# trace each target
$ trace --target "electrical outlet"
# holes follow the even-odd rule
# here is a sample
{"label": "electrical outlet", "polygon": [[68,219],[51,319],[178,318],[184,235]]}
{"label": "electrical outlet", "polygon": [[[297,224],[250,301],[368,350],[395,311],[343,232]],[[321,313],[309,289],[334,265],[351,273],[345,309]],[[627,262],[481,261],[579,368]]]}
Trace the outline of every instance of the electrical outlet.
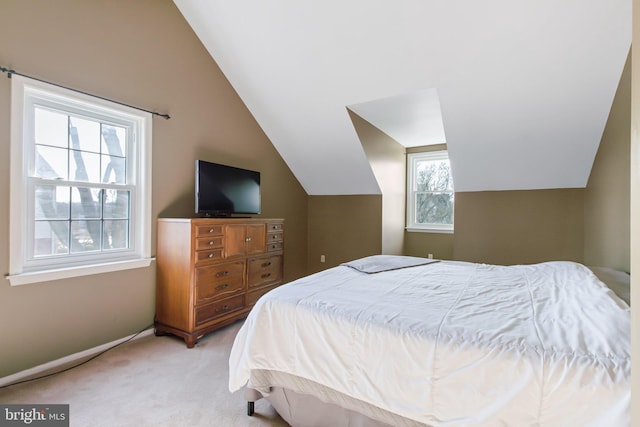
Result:
{"label": "electrical outlet", "polygon": [[431,253],[428,254],[428,259],[433,259],[433,254]]}
{"label": "electrical outlet", "polygon": [[321,263],[325,263],[325,255],[321,255],[320,257],[320,261]]}

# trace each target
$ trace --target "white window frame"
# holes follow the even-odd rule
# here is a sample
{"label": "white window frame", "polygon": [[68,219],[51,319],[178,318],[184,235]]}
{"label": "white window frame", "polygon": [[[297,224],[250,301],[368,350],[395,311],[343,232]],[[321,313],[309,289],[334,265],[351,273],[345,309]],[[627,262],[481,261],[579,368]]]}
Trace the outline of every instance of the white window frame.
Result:
{"label": "white window frame", "polygon": [[[7,277],[11,285],[20,285],[149,266],[151,262],[151,188],[152,118],[151,114],[130,107],[21,76],[12,75],[11,117],[10,228],[10,271]],[[130,211],[129,248],[123,250],[83,254],[69,254],[39,258],[33,257],[32,235],[35,222],[34,193],[34,166],[35,148],[34,125],[34,105],[51,107],[58,110],[126,125],[131,129],[132,141],[128,141],[127,163],[133,166],[131,174],[127,173],[127,182],[130,193]]]}
{"label": "white window frame", "polygon": [[410,153],[407,154],[407,185],[406,230],[413,232],[450,233],[454,233],[454,224],[432,224],[416,223],[415,213],[416,205],[416,194],[417,192],[415,187],[417,166],[418,162],[423,161],[449,159],[447,150],[439,150],[433,151]]}

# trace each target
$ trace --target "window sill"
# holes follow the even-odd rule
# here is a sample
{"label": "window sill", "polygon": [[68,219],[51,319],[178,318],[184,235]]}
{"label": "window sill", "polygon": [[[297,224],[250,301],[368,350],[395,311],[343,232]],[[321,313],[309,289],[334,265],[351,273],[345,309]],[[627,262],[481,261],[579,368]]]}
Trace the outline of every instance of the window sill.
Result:
{"label": "window sill", "polygon": [[407,227],[404,229],[408,232],[432,233],[447,234],[454,234],[454,230],[452,228],[451,230],[447,229],[443,229],[421,228],[415,228]]}
{"label": "window sill", "polygon": [[41,271],[35,272],[23,273],[5,276],[9,281],[11,286],[15,286],[36,283],[96,274],[105,273],[137,268],[148,267],[155,258],[139,259],[98,264]]}

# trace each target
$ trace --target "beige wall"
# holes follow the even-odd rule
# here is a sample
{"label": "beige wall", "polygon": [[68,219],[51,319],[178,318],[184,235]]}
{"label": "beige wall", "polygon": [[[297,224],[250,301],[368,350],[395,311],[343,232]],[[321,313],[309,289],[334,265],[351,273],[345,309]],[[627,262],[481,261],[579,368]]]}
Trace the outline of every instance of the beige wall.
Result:
{"label": "beige wall", "polygon": [[[285,273],[287,281],[307,273],[307,196],[251,115],[170,0],[49,1],[39,0],[3,0],[0,13],[0,64],[22,73],[119,101],[171,114],[171,120],[153,118],[153,216],[191,216],[193,211],[194,161],[199,158],[262,171],[263,216],[286,218]],[[4,279],[0,287],[0,377],[117,339],[142,329],[152,323],[155,309],[155,264],[147,268],[13,287]],[[7,275],[9,268],[9,122],[10,80],[0,75],[0,270]],[[155,223],[152,249],[155,254]]]}
{"label": "beige wall", "polygon": [[[319,271],[353,259],[381,253],[382,247],[381,243],[382,235],[382,195],[348,195],[344,196],[308,196],[308,223],[309,227],[308,242],[308,265],[311,272]],[[325,263],[320,262],[320,255],[325,255]]]}
{"label": "beige wall", "polygon": [[426,257],[430,254],[436,259],[449,260],[453,260],[453,244],[454,234],[450,233],[415,232],[405,232],[404,254],[409,256]]}
{"label": "beige wall", "polygon": [[584,262],[588,265],[602,266],[629,272],[630,262],[630,166],[631,86],[631,78],[630,59],[625,66],[593,166],[585,192],[585,235]]}
{"label": "beige wall", "polygon": [[399,255],[403,254],[406,195],[406,162],[405,147],[353,112],[349,111],[351,119],[375,176],[382,193],[382,254]]}
{"label": "beige wall", "polygon": [[454,248],[454,259],[467,261],[509,265],[514,264],[526,264],[554,260],[568,260],[582,262],[583,256],[583,234],[584,222],[582,189],[559,189],[551,190],[505,191],[456,193]]}
{"label": "beige wall", "polygon": [[[406,232],[404,254],[424,257],[430,254],[436,259],[459,260],[507,265],[532,263],[558,259],[567,259],[581,262],[583,258],[583,189],[562,190],[467,192],[455,192],[454,233]],[[446,144],[437,146],[408,148],[407,152],[438,150],[446,149]]]}
{"label": "beige wall", "polygon": [[405,239],[405,254],[424,257],[431,253],[436,258],[488,263],[505,265],[533,263],[559,259],[583,262],[583,189],[559,189],[554,190],[475,192],[457,192],[455,196],[455,233],[448,234],[407,232]]}

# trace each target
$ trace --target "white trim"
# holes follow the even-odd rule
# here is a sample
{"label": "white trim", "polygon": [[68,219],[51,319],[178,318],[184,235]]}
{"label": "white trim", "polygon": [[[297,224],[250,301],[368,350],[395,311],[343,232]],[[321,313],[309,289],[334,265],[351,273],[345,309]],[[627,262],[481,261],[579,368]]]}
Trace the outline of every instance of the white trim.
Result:
{"label": "white trim", "polygon": [[9,275],[5,276],[9,281],[11,286],[15,286],[56,280],[83,276],[87,275],[105,273],[137,268],[148,267],[155,258],[139,259],[80,266],[34,272]]}
{"label": "white trim", "polygon": [[155,328],[151,327],[138,334],[132,334],[126,337],[79,352],[33,367],[5,377],[0,378],[0,386],[4,386],[19,382],[37,376],[46,372],[70,363],[95,355],[130,339],[133,341],[153,334]]}
{"label": "white trim", "polygon": [[454,230],[452,229],[438,229],[423,227],[424,228],[409,227],[405,227],[405,230],[409,232],[414,232],[431,233],[450,234],[454,234]]}
{"label": "white trim", "polygon": [[138,238],[136,245],[136,249],[141,256],[145,258],[149,258],[151,254],[152,216],[152,115],[147,113],[146,120],[140,120],[137,131],[141,132],[136,138],[137,142],[143,145],[136,151],[137,159],[137,168],[139,180],[136,180],[136,211],[131,213],[136,216],[135,221],[136,225],[143,229],[139,231],[135,230],[135,234]]}
{"label": "white trim", "polygon": [[[19,76],[12,76],[11,108],[10,153],[11,162],[10,166],[10,243],[9,272],[15,272],[22,271],[23,259],[26,231],[26,221],[21,220],[26,216],[24,197],[26,190],[24,186],[27,169],[25,165],[25,156],[23,156],[22,143],[17,145],[16,141],[23,142],[24,126],[24,79]],[[22,188],[18,187],[16,183],[21,183]]]}

